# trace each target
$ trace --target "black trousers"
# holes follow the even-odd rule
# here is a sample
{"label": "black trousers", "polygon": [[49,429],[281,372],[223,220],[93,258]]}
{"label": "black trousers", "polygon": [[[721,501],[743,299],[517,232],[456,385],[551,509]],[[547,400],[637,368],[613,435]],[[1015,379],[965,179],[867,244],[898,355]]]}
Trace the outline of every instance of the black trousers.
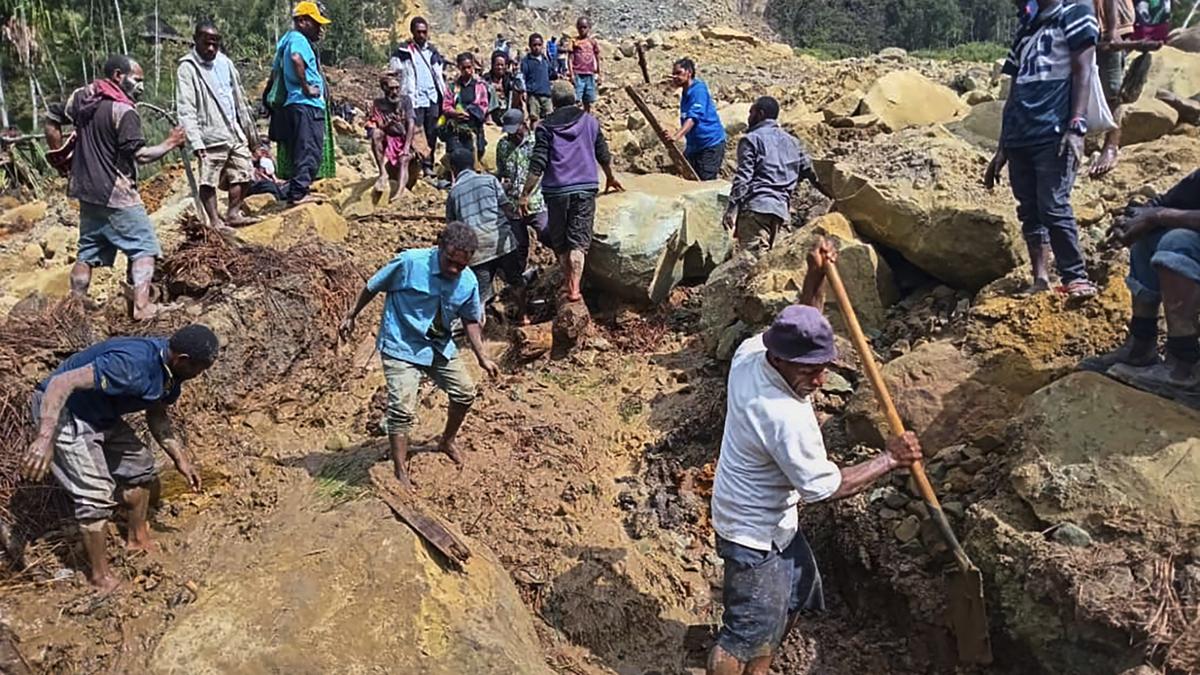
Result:
{"label": "black trousers", "polygon": [[414,123],[422,128],[429,150],[429,156],[423,160],[423,167],[430,170],[434,167],[434,158],[437,142],[437,123],[440,112],[437,107],[432,106],[414,109]]}
{"label": "black trousers", "polygon": [[287,121],[288,135],[292,164],[292,176],[285,189],[286,200],[295,202],[307,196],[321,164],[324,148],[325,135],[324,110],[310,105],[296,104],[283,107],[283,112]]}

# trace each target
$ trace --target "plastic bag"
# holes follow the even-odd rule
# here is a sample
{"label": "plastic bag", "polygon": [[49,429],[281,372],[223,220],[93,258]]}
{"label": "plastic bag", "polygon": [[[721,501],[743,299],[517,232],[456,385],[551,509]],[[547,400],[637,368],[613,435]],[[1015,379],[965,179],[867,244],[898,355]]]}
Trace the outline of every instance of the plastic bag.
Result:
{"label": "plastic bag", "polygon": [[1097,64],[1093,60],[1091,83],[1085,118],[1089,134],[1095,134],[1106,133],[1118,127],[1106,99]]}

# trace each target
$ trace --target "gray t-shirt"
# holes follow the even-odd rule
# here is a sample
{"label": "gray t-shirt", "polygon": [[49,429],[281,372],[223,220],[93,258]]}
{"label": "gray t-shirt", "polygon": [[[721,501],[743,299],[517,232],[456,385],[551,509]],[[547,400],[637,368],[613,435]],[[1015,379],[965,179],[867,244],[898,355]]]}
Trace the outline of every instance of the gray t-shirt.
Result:
{"label": "gray t-shirt", "polygon": [[470,264],[474,266],[496,259],[516,249],[516,241],[503,208],[511,203],[500,182],[494,175],[467,170],[459,174],[449,193],[446,206],[446,222],[460,221],[466,223],[475,231],[478,238],[478,248]]}

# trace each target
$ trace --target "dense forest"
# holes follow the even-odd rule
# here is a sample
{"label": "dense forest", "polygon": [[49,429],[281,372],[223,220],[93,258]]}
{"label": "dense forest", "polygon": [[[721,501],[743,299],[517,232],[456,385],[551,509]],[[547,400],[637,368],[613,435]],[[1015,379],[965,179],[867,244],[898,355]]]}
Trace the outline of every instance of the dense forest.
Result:
{"label": "dense forest", "polygon": [[[95,77],[107,53],[130,53],[143,65],[146,76],[146,100],[171,105],[176,59],[190,48],[192,27],[201,18],[212,18],[222,31],[226,52],[238,62],[251,67],[248,74],[255,75],[270,55],[278,36],[290,28],[290,0],[47,0],[0,0],[0,129],[15,125],[24,131],[31,129],[48,104],[63,100],[72,88]],[[322,3],[333,22],[322,44],[322,57],[330,64],[350,58],[371,61],[382,60],[394,20],[396,2],[364,2],[360,0],[326,0]]]}

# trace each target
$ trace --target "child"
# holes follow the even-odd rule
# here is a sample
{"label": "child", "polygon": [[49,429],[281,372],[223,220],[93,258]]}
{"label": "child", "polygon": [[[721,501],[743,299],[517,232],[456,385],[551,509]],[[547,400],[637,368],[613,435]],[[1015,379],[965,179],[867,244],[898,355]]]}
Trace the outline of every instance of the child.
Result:
{"label": "child", "polygon": [[598,42],[590,35],[591,23],[586,17],[580,17],[576,23],[577,37],[571,42],[568,63],[568,74],[574,84],[577,100],[582,104],[584,112],[590,112],[592,104],[597,100],[597,86],[601,79],[601,60]]}

